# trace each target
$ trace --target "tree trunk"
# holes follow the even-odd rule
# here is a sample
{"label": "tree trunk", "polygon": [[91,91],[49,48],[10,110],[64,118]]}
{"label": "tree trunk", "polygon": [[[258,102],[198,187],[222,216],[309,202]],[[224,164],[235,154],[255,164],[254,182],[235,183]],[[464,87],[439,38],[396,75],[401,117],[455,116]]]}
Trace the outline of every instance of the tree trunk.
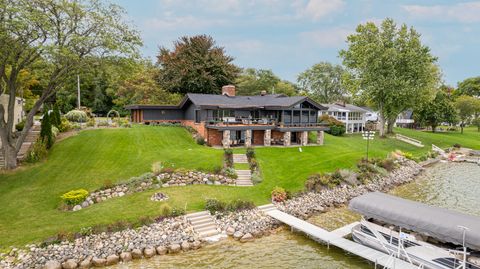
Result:
{"label": "tree trunk", "polygon": [[380,111],[379,120],[379,136],[381,137],[385,137],[385,118],[382,111],[381,113]]}
{"label": "tree trunk", "polygon": [[388,119],[387,122],[387,134],[393,134],[393,129],[396,118],[392,119]]}
{"label": "tree trunk", "polygon": [[463,134],[464,123],[463,122],[460,124],[461,130],[461,134]]}
{"label": "tree trunk", "polygon": [[431,125],[432,129],[432,133],[435,133],[436,131],[436,127],[438,126],[434,125]]}
{"label": "tree trunk", "polygon": [[17,167],[17,152],[16,148],[8,143],[5,143],[3,147],[3,151],[5,160],[5,169],[9,170]]}

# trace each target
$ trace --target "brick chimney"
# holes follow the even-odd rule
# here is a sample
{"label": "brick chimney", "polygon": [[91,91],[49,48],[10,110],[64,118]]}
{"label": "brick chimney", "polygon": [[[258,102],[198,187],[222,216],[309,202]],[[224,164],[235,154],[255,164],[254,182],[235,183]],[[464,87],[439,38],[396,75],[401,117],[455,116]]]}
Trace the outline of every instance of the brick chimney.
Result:
{"label": "brick chimney", "polygon": [[261,92],[261,96],[263,96],[267,95],[267,91],[266,90],[262,90]]}
{"label": "brick chimney", "polygon": [[236,92],[235,86],[233,85],[226,85],[222,87],[222,95],[233,96],[235,96]]}

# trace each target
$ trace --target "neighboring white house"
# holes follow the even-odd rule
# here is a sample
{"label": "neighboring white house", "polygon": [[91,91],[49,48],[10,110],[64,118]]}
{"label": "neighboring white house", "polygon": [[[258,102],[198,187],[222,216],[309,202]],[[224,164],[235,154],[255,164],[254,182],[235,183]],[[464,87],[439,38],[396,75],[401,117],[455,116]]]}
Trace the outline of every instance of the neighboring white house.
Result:
{"label": "neighboring white house", "polygon": [[364,130],[366,123],[366,114],[368,111],[360,107],[354,105],[341,103],[337,103],[333,104],[322,104],[323,106],[328,107],[328,110],[319,112],[321,115],[326,114],[331,116],[344,123],[345,123],[346,131],[347,133],[351,133],[360,132]]}
{"label": "neighboring white house", "polygon": [[[14,121],[13,130],[15,130],[15,125],[21,122],[23,118],[23,111],[22,106],[23,108],[23,102],[22,98],[18,97],[15,98],[14,115]],[[7,94],[1,94],[0,97],[0,102],[4,107],[4,112],[5,110],[4,118],[6,122],[8,119],[8,109],[9,95]]]}
{"label": "neighboring white house", "polygon": [[397,127],[407,128],[411,128],[415,121],[414,122],[413,115],[413,111],[409,109],[402,112],[398,115],[396,120],[395,125]]}
{"label": "neighboring white house", "polygon": [[377,122],[379,118],[378,117],[378,112],[368,107],[360,107],[367,111],[366,114],[366,121],[369,122]]}

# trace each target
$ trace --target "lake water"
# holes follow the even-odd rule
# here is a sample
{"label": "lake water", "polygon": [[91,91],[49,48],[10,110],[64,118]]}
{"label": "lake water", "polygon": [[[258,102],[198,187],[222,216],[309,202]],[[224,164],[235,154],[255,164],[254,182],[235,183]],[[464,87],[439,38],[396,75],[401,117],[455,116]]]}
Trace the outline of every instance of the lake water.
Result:
{"label": "lake water", "polygon": [[[208,246],[196,251],[192,251],[176,255],[157,256],[148,260],[144,260],[118,265],[116,269],[138,268],[291,268],[374,268],[371,264],[360,258],[345,253],[341,250],[334,248],[327,249],[327,247],[319,244],[298,233],[292,233],[288,229],[284,229],[275,234],[258,239],[251,243],[243,244],[230,239]],[[395,188],[391,193],[398,196],[475,215],[480,216],[480,166],[475,164],[457,163],[439,163],[429,168],[414,182]],[[312,217],[309,221],[330,231],[359,219],[359,216],[344,208],[339,208],[327,213]]]}

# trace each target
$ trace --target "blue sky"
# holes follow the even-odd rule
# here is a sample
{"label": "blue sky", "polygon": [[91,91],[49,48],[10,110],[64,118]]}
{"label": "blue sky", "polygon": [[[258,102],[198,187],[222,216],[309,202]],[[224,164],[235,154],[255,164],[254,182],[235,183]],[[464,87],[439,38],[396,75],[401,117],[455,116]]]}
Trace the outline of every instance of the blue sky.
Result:
{"label": "blue sky", "polygon": [[143,55],[154,60],[160,46],[171,47],[173,42],[181,36],[186,35],[207,34],[212,36],[220,46],[224,47],[227,53],[235,58],[235,63],[241,67],[249,67],[269,69],[284,79],[295,81],[298,74],[321,60],[339,64],[338,51],[345,47],[345,39],[348,34],[352,33],[357,25],[369,21],[380,22],[387,17],[393,18],[397,23],[404,23],[413,27],[422,34],[422,41],[431,48],[433,54],[439,58],[438,62],[443,72],[443,78],[446,83],[454,86],[460,81],[468,77],[480,75],[480,1],[467,2],[463,1],[389,1],[358,0],[354,1],[340,0],[199,0],[195,1],[171,0],[111,0],[127,9],[128,18],[140,31],[144,40]]}

